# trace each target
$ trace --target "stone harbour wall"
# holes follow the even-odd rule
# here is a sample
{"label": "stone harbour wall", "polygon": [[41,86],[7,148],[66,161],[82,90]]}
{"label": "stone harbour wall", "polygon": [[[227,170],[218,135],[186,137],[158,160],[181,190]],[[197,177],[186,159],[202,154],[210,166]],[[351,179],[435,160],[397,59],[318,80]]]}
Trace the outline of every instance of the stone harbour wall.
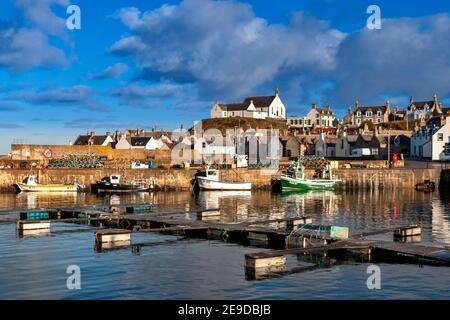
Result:
{"label": "stone harbour wall", "polygon": [[[189,189],[197,169],[133,169],[117,170],[104,168],[102,169],[54,169],[34,170],[33,174],[37,175],[39,183],[68,183],[76,181],[89,187],[97,181],[106,176],[119,173],[125,181],[140,180],[153,181],[161,188],[176,190]],[[339,188],[348,189],[391,189],[414,188],[416,184],[429,179],[438,185],[441,169],[417,169],[413,170],[399,169],[340,169],[332,171],[334,176],[342,180]],[[235,169],[221,170],[221,178],[226,181],[248,181],[253,183],[254,188],[271,188],[272,179],[280,177],[282,171],[272,172],[256,169],[242,169]],[[14,184],[21,181],[29,174],[31,170],[9,169],[0,170],[0,192],[10,192],[15,190]],[[306,176],[311,176],[313,172],[308,170]]]}

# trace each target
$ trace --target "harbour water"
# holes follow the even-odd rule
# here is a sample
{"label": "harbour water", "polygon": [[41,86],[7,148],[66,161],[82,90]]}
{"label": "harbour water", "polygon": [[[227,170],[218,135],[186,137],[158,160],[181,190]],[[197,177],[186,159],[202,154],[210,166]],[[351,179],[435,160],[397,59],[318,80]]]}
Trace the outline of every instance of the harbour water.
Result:
{"label": "harbour water", "polygon": [[[99,253],[94,250],[93,227],[81,224],[55,223],[51,234],[35,237],[17,237],[14,223],[0,223],[0,299],[419,299],[448,299],[450,291],[450,268],[444,267],[380,263],[381,277],[381,290],[369,290],[366,284],[368,263],[348,262],[329,267],[257,281],[246,280],[244,266],[244,254],[266,250],[262,248],[249,247],[213,240],[188,239],[178,236],[149,233],[133,234],[132,240],[133,246]],[[102,197],[90,194],[0,194],[0,209],[29,208],[93,204],[156,203],[156,210],[166,211],[177,210],[186,211],[201,208],[220,208],[222,222],[233,222],[291,217],[300,215],[311,216],[315,224],[330,224],[350,227],[351,234],[373,229],[380,229],[396,225],[420,224],[422,228],[421,244],[435,246],[450,246],[450,202],[437,192],[423,193],[410,189],[385,192],[378,191],[274,194],[268,191],[238,192],[205,192],[196,197],[190,192],[164,192]],[[69,290],[65,284],[68,276],[66,272],[68,265],[78,265],[81,271],[81,290]],[[301,256],[289,255],[286,266],[293,267],[308,263]],[[386,239],[392,235],[380,235],[379,239]]]}

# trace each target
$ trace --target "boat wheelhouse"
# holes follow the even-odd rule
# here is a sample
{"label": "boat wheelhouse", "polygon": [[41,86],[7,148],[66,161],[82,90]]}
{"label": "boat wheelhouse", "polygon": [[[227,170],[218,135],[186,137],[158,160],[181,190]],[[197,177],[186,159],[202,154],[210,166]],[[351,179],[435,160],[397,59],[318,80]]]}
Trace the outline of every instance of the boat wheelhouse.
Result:
{"label": "boat wheelhouse", "polygon": [[316,177],[312,179],[306,179],[305,166],[299,158],[281,177],[281,185],[283,191],[290,190],[328,190],[333,189],[337,186],[335,185],[341,180],[337,179],[333,179],[332,170],[330,163],[323,159],[318,159],[320,164],[316,168]]}
{"label": "boat wheelhouse", "polygon": [[219,177],[219,170],[213,169],[207,166],[204,174],[200,175],[196,175],[196,181],[201,191],[202,190],[251,190],[252,186],[251,182],[229,182],[221,181]]}

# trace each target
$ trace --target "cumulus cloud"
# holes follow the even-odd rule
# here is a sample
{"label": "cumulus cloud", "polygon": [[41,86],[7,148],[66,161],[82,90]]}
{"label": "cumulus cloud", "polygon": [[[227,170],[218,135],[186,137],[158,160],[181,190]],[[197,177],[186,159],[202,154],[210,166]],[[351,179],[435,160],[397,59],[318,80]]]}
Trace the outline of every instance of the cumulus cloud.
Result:
{"label": "cumulus cloud", "polygon": [[94,111],[100,111],[105,112],[111,109],[107,106],[92,99],[93,92],[92,88],[84,85],[75,85],[75,86],[63,88],[53,88],[34,92],[20,92],[8,97],[8,99],[21,101],[36,105],[63,106],[78,107]]}
{"label": "cumulus cloud", "polygon": [[277,77],[314,70],[319,73],[332,69],[335,63],[334,57],[340,43],[344,37],[343,33],[328,27],[327,23],[302,13],[295,13],[288,25],[269,24],[266,20],[255,16],[250,5],[241,3],[205,0],[185,0],[178,5],[172,6],[164,5],[156,10],[141,12],[136,8],[123,8],[116,15],[132,34],[123,37],[113,44],[110,51],[116,54],[132,56],[142,71],[141,77],[145,79],[154,79],[163,76],[178,82],[182,81],[195,83],[203,97],[238,97],[251,93],[257,87],[266,83],[276,81]]}
{"label": "cumulus cloud", "polygon": [[116,63],[115,65],[109,66],[103,70],[99,72],[95,73],[90,73],[88,74],[88,78],[93,79],[105,79],[116,78],[120,76],[128,70],[128,66],[122,63]]}
{"label": "cumulus cloud", "polygon": [[380,102],[382,96],[385,97],[403,95],[407,96],[413,95],[420,99],[431,99],[435,92],[441,96],[450,94],[450,33],[450,18],[448,14],[440,14],[431,16],[415,18],[383,19],[382,30],[372,30],[364,29],[351,35],[341,43],[337,57],[337,67],[332,76],[338,85],[334,94],[336,100],[342,103],[349,103],[356,98],[363,99],[370,103]]}
{"label": "cumulus cloud", "polygon": [[348,34],[333,28],[326,22],[303,12],[293,13],[288,24],[273,24],[255,15],[250,5],[231,1],[195,0],[185,0],[177,5],[164,5],[154,10],[142,12],[137,8],[123,8],[115,14],[129,32],[114,43],[109,52],[133,58],[140,72],[140,78],[155,81],[162,77],[177,83],[185,82],[195,86],[200,97],[205,100],[238,101],[245,95],[271,93],[274,86],[279,85],[281,93],[290,110],[316,102],[321,103],[330,102],[335,110],[345,110],[357,98],[363,103],[382,103],[388,97],[402,101],[402,97],[413,95],[418,99],[430,99],[435,92],[441,97],[450,94],[449,80],[450,74],[450,19],[447,13],[424,17],[383,19],[382,30],[370,30],[363,28]]}
{"label": "cumulus cloud", "polygon": [[181,84],[168,81],[164,79],[157,83],[147,85],[143,85],[137,82],[133,82],[125,86],[111,90],[111,95],[120,99],[121,105],[143,108],[153,108],[160,107],[167,104],[161,103],[162,100],[171,100],[171,106],[176,106],[183,101],[191,99],[197,95],[196,92],[191,84]]}
{"label": "cumulus cloud", "polygon": [[11,71],[22,71],[30,69],[34,67],[47,67],[57,65],[66,65],[68,61],[63,51],[50,45],[47,37],[40,31],[23,28],[9,28],[7,29],[0,29],[0,67],[5,67]]}
{"label": "cumulus cloud", "polygon": [[181,93],[183,90],[187,90],[192,86],[188,85],[182,85],[169,82],[163,81],[157,84],[151,85],[141,85],[138,83],[132,83],[124,87],[113,89],[112,92],[113,95],[123,97],[129,99],[160,98],[171,97]]}
{"label": "cumulus cloud", "polygon": [[38,29],[47,34],[60,37],[66,39],[65,26],[66,22],[65,18],[58,17],[52,10],[51,6],[58,6],[66,8],[71,4],[69,0],[15,0],[15,5],[23,15],[24,22],[29,25],[34,29]]}
{"label": "cumulus cloud", "polygon": [[49,37],[57,36],[67,42],[68,39],[65,28],[65,19],[56,16],[52,10],[52,5],[62,6],[70,4],[68,0],[44,0],[40,1],[26,0],[16,0],[15,2],[18,21],[14,25],[6,23],[0,26],[0,68],[4,67],[10,71],[17,72],[22,72],[37,67],[67,66],[68,61],[63,50],[52,44]]}

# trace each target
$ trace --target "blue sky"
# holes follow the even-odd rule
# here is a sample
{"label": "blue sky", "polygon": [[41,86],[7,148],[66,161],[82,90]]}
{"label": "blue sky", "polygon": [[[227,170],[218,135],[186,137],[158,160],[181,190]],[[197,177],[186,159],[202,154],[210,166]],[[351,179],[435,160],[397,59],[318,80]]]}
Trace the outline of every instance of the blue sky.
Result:
{"label": "blue sky", "polygon": [[[217,101],[226,102],[241,101],[246,95],[270,95],[277,84],[289,115],[305,113],[312,102],[330,105],[340,117],[357,98],[361,104],[382,104],[387,99],[403,108],[410,94],[417,100],[431,100],[435,92],[446,106],[450,104],[450,2],[437,0],[417,1],[396,0],[382,1],[348,0],[264,0],[242,1],[187,0],[181,1],[139,0],[96,1],[42,0],[0,0],[0,154],[8,153],[11,141],[54,144],[67,143],[86,131],[102,132],[128,128],[162,128],[173,130],[181,124],[187,127],[197,120],[208,117],[211,106]],[[66,9],[72,3],[81,8],[81,30],[69,30],[65,27]],[[381,8],[382,30],[366,29],[367,7],[376,3]]]}

